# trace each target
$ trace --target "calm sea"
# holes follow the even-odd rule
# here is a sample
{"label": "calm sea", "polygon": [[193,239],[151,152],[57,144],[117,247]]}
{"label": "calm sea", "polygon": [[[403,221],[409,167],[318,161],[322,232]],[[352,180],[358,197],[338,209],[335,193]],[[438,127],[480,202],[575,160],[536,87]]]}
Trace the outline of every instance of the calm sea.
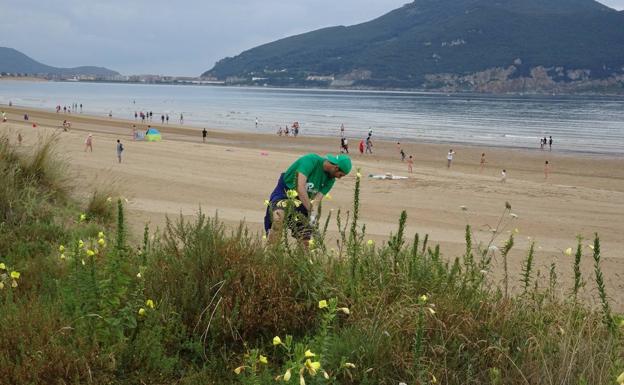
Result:
{"label": "calm sea", "polygon": [[0,81],[0,103],[6,104],[11,100],[14,105],[52,109],[57,105],[83,104],[85,113],[106,116],[112,110],[113,117],[134,119],[134,111],[153,111],[156,122],[162,114],[170,114],[171,123],[177,122],[182,112],[185,125],[253,132],[276,132],[279,127],[299,121],[302,135],[339,136],[339,124],[344,124],[347,137],[354,143],[365,136],[372,128],[374,137],[395,140],[496,146],[522,148],[539,148],[539,137],[553,135],[555,150],[615,155],[624,155],[624,97],[580,96],[511,96],[455,95],[420,93],[319,90],[157,85],[55,82],[26,82]]}

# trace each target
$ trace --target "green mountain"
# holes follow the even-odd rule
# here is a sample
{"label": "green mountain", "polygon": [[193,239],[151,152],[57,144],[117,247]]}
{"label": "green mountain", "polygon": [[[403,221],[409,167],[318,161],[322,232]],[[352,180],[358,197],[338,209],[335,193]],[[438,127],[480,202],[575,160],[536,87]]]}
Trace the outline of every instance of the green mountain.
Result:
{"label": "green mountain", "polygon": [[12,48],[0,47],[0,73],[16,73],[32,75],[52,76],[67,77],[85,75],[106,78],[120,75],[119,73],[102,67],[86,66],[71,68],[59,68],[46,65],[39,62]]}
{"label": "green mountain", "polygon": [[416,0],[373,20],[358,25],[330,27],[286,38],[250,49],[237,56],[223,59],[203,75],[236,82],[257,83],[303,85],[323,84],[341,86],[426,88],[459,90],[463,89],[488,91],[486,85],[492,83],[502,91],[522,88],[527,90],[577,86],[597,86],[623,88],[624,58],[624,14],[592,0]]}

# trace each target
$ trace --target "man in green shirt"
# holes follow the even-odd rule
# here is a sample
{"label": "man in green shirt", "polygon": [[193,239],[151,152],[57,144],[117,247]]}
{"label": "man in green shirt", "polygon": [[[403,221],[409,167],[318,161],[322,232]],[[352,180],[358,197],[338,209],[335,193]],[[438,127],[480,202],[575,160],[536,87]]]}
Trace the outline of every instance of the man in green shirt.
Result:
{"label": "man in green shirt", "polygon": [[[294,237],[302,241],[307,241],[311,238],[313,226],[316,220],[316,212],[312,213],[312,201],[314,201],[317,207],[323,198],[332,188],[336,179],[340,179],[351,171],[352,166],[351,159],[346,155],[327,155],[323,157],[316,154],[307,154],[298,159],[281,175],[275,188],[270,197],[265,217],[265,230],[269,236],[271,242],[276,241],[280,235],[285,219]],[[290,197],[295,195],[296,190],[296,200],[292,213],[287,219],[285,211]]]}

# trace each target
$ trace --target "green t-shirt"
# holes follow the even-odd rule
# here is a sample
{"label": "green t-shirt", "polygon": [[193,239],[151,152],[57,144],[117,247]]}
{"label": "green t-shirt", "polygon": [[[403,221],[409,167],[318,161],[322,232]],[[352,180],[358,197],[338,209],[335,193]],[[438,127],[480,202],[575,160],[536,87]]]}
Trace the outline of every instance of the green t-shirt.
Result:
{"label": "green t-shirt", "polygon": [[307,177],[307,186],[308,196],[312,199],[319,192],[325,195],[330,191],[333,186],[335,179],[328,176],[328,175],[323,169],[324,158],[316,154],[311,153],[303,156],[293,163],[284,174],[284,179],[285,183],[289,189],[296,189],[297,181],[297,174],[300,173]]}

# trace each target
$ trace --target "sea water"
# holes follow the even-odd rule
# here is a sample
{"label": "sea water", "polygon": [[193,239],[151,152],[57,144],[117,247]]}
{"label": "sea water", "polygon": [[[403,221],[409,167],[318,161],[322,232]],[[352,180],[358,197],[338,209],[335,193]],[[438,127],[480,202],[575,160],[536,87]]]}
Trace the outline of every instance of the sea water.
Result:
{"label": "sea water", "polygon": [[53,110],[57,105],[83,104],[83,113],[106,117],[111,111],[114,118],[134,119],[134,113],[152,111],[154,115],[152,123],[160,123],[161,114],[170,115],[170,124],[178,124],[182,113],[185,125],[237,131],[276,133],[279,127],[299,122],[301,135],[339,136],[340,125],[344,123],[346,136],[355,144],[372,130],[374,139],[455,144],[481,145],[520,148],[539,148],[539,138],[552,136],[555,150],[623,156],[624,152],[624,97],[612,96],[563,96],[559,95],[537,96],[495,96],[476,94],[449,94],[406,92],[321,90],[210,86],[198,86],[65,82],[0,81],[0,104],[6,104],[10,101],[16,106],[33,107]]}

